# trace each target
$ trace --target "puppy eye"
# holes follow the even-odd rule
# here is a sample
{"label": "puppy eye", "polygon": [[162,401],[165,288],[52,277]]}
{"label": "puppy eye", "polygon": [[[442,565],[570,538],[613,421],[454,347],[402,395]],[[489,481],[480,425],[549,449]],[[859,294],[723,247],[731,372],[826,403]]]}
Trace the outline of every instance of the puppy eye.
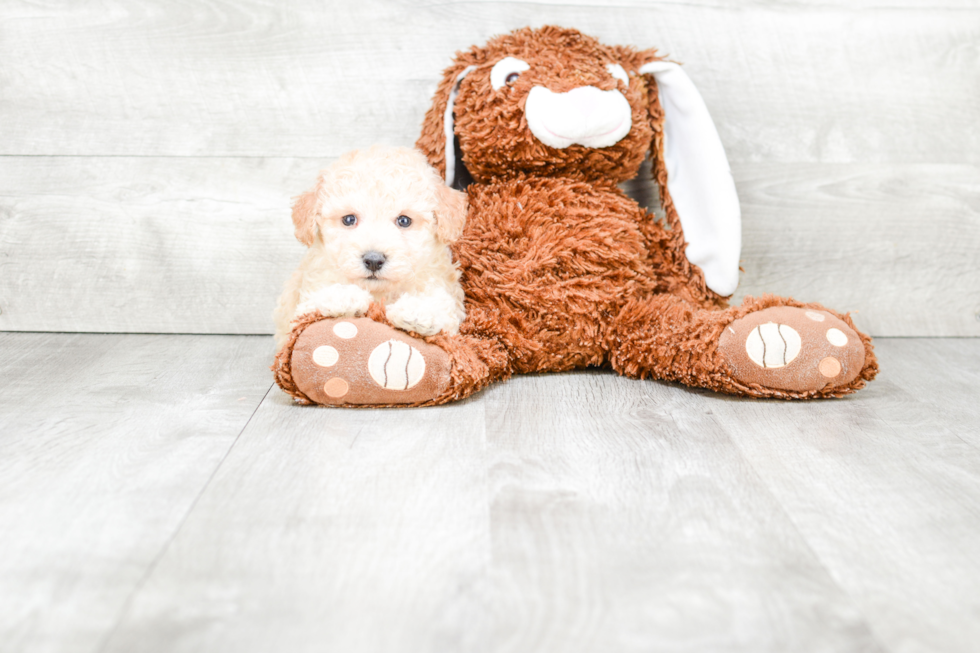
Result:
{"label": "puppy eye", "polygon": [[611,76],[623,82],[628,88],[629,84],[629,78],[625,70],[618,64],[607,64],[606,68]]}
{"label": "puppy eye", "polygon": [[412,219],[406,216],[402,215],[395,219],[395,221],[398,226],[402,228],[408,228],[412,223]]}
{"label": "puppy eye", "polygon": [[346,226],[350,227],[356,225],[357,221],[357,216],[350,214],[342,217],[342,223]]}
{"label": "puppy eye", "polygon": [[530,66],[525,62],[512,57],[506,57],[495,64],[491,70],[491,85],[494,90],[498,90],[505,86],[511,84],[518,79],[522,72],[529,70]]}

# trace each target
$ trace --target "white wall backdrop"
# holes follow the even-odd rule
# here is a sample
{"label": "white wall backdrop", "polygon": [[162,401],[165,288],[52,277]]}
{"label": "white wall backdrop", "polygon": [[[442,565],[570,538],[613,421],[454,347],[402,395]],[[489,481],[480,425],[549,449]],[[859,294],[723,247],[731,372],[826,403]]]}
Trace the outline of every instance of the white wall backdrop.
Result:
{"label": "white wall backdrop", "polygon": [[[659,48],[684,64],[712,111],[730,158],[743,205],[743,276],[736,298],[770,291],[857,312],[855,321],[874,335],[980,336],[980,2],[882,1],[620,1],[613,7],[585,3],[479,1],[414,3],[396,0],[334,2],[250,0],[37,2],[0,1],[0,330],[197,333],[270,333],[274,297],[303,250],[292,238],[289,199],[310,185],[317,170],[345,150],[377,143],[412,145],[436,84],[455,51],[522,25],[559,24],[578,28],[607,42]],[[646,182],[633,182],[631,191],[650,197]]]}

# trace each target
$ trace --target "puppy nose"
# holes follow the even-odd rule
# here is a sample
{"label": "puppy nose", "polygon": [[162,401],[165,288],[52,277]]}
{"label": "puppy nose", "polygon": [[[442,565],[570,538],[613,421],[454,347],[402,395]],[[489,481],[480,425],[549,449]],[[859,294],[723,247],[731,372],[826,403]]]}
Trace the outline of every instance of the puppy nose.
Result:
{"label": "puppy nose", "polygon": [[383,253],[375,251],[369,251],[363,255],[363,262],[366,268],[372,272],[376,272],[382,268],[386,261],[386,257]]}

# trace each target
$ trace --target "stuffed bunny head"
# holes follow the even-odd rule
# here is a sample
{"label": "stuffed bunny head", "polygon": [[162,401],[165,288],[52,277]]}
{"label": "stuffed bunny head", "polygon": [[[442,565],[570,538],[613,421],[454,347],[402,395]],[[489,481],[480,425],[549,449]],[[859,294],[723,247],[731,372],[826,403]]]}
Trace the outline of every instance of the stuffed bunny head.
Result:
{"label": "stuffed bunny head", "polygon": [[555,175],[621,181],[635,177],[663,116],[654,93],[651,99],[649,82],[638,71],[645,62],[659,60],[652,51],[638,52],[630,48],[604,46],[595,39],[572,29],[548,27],[534,30],[526,28],[492,39],[486,46],[459,53],[453,65],[445,73],[434,104],[427,115],[419,146],[456,187],[463,185],[468,174],[478,181],[524,173],[545,176]]}

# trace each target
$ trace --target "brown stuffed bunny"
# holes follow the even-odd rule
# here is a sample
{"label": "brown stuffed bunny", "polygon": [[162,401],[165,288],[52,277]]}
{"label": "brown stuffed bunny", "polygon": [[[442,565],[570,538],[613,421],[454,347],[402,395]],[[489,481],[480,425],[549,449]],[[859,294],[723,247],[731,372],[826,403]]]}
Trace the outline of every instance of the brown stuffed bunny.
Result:
{"label": "brown stuffed bunny", "polygon": [[[521,29],[459,54],[440,84],[417,145],[452,186],[466,190],[470,205],[464,232],[452,247],[461,270],[467,313],[459,334],[417,338],[387,325],[382,308],[375,305],[366,317],[325,318],[317,313],[300,318],[274,366],[278,383],[299,401],[338,405],[431,405],[457,400],[514,373],[557,371],[605,365],[629,377],[666,379],[723,392],[761,397],[802,398],[841,396],[863,387],[878,371],[869,337],[857,331],[849,317],[820,306],[772,296],[745,299],[741,306],[728,308],[726,299],[737,286],[741,218],[735,188],[718,134],[696,89],[679,66],[648,51],[605,45],[570,28]],[[635,177],[649,151],[666,218],[661,221],[624,194],[616,184]],[[324,346],[340,351],[330,366],[317,365],[315,351]]]}

